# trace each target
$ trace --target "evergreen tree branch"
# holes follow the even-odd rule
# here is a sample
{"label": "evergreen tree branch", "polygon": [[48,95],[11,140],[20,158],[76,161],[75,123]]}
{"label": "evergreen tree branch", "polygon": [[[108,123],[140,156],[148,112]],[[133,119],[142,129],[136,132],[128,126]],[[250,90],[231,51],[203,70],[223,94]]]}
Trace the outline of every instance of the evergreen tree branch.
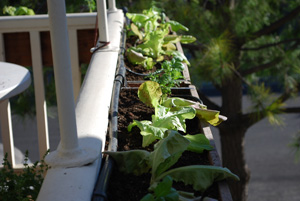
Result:
{"label": "evergreen tree branch", "polygon": [[[259,111],[255,111],[245,114],[244,113],[241,117],[243,125],[247,128],[251,127],[253,125],[266,117],[266,114],[265,109],[263,109]],[[292,96],[292,91],[287,91],[282,94],[275,100],[270,105],[277,103],[283,103],[287,100]],[[300,112],[298,107],[293,107],[289,108],[285,108],[279,109],[280,112],[293,113],[298,113]],[[295,112],[292,112],[293,108]]]}
{"label": "evergreen tree branch", "polygon": [[[278,63],[284,58],[282,57],[278,57],[274,59],[274,60],[267,63],[256,66],[249,69],[248,69],[241,71],[241,75],[244,76],[246,76],[250,74],[255,73],[259,71],[267,69],[272,67]],[[300,42],[300,39],[294,41],[296,42],[296,43],[292,45],[289,49],[285,50],[288,51],[294,50],[299,46]]]}
{"label": "evergreen tree branch", "polygon": [[290,12],[286,15],[274,22],[268,26],[267,26],[256,32],[252,34],[251,33],[251,37],[247,38],[248,39],[244,38],[241,40],[242,44],[244,44],[249,41],[254,40],[264,35],[267,35],[275,31],[285,24],[286,23],[292,20],[296,17],[297,17],[300,12],[300,6],[299,6],[295,8]]}
{"label": "evergreen tree branch", "polygon": [[256,66],[249,69],[248,69],[241,71],[241,75],[244,76],[246,76],[250,74],[255,73],[259,71],[261,71],[269,68],[272,67],[283,59],[282,57],[277,57],[279,58],[275,58],[274,60],[267,63]]}
{"label": "evergreen tree branch", "polygon": [[257,47],[250,48],[244,47],[246,48],[241,48],[242,51],[253,51],[260,50],[262,49],[271,47],[286,43],[297,41],[300,41],[300,38],[293,38],[295,39],[290,39],[281,41],[276,43],[265,44],[261,46]]}

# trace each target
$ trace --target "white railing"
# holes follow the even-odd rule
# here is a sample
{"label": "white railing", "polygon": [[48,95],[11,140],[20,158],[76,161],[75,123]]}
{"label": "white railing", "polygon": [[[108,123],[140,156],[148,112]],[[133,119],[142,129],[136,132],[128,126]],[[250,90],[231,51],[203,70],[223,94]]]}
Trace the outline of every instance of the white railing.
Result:
{"label": "white railing", "polygon": [[[103,42],[110,42],[110,44],[101,49],[96,49],[93,54],[89,67],[79,94],[75,109],[76,117],[75,121],[68,122],[65,126],[64,122],[68,116],[64,114],[69,112],[72,108],[59,107],[66,104],[64,99],[58,99],[58,106],[60,122],[61,141],[57,150],[49,154],[46,158],[46,162],[48,162],[52,168],[48,170],[37,200],[46,201],[58,200],[71,201],[75,200],[86,201],[91,200],[93,190],[97,179],[97,175],[100,169],[102,159],[101,152],[104,148],[108,123],[108,115],[111,99],[113,85],[118,58],[121,34],[124,22],[122,10],[111,9],[107,15],[106,10],[106,1],[102,0],[98,0],[98,12],[103,13],[98,15],[99,26],[99,35],[107,34],[105,38],[110,40],[101,41],[101,38],[98,42],[99,46]],[[55,32],[64,28],[63,23],[56,23],[52,11],[49,10],[50,17],[53,24],[51,27],[51,32]],[[55,71],[65,66],[58,65],[69,65],[61,62],[59,58],[54,58]],[[51,38],[59,41],[66,36],[57,37],[52,33]],[[56,89],[59,84],[64,78],[56,76],[57,71],[54,78],[63,79],[57,82],[55,79]],[[63,96],[63,91],[57,91],[57,96]],[[77,127],[70,132],[68,131],[73,125]],[[48,7],[54,1],[48,0]],[[105,26],[107,27],[102,31],[100,27]],[[105,16],[104,21],[103,20],[100,16]],[[71,143],[67,138],[72,138]],[[75,136],[78,140],[73,140]],[[53,49],[54,52],[59,50]],[[51,9],[57,10],[52,7]]]}
{"label": "white railing", "polygon": [[[48,15],[36,15],[34,16],[6,16],[0,18],[0,61],[5,61],[4,34],[6,33],[25,32],[29,32],[30,38],[30,46],[32,58],[33,80],[35,92],[36,111],[39,149],[40,157],[44,155],[49,148],[48,124],[47,119],[47,112],[44,88],[44,82],[43,78],[41,44],[40,31],[50,31]],[[95,28],[96,17],[96,13],[78,13],[76,14],[67,14],[68,33],[70,48],[70,55],[72,71],[73,88],[75,100],[79,93],[81,80],[79,68],[77,30],[87,29],[91,29]],[[5,102],[1,102],[1,114],[5,113],[7,118],[2,117],[1,124],[2,141],[11,142],[9,147],[7,143],[3,145],[4,153],[8,153],[8,159],[16,169],[20,164],[15,164],[14,160],[13,149],[14,146],[12,128],[11,129],[10,107],[7,101]]]}
{"label": "white railing", "polygon": [[[51,167],[47,173],[37,200],[62,200],[66,201],[81,200],[79,201],[90,200],[101,164],[101,152],[104,148],[108,121],[108,116],[115,73],[118,58],[120,41],[124,21],[123,12],[115,8],[115,0],[108,0],[108,12],[106,12],[106,0],[97,0],[99,36],[98,45],[104,42],[106,46],[101,49],[95,48],[82,87],[80,87],[80,81],[77,38],[77,29],[95,28],[96,13],[78,14],[67,14],[67,23],[57,21],[60,20],[65,21],[64,1],[54,1],[48,0],[49,13],[51,20],[49,20],[47,15],[12,17],[0,17],[0,60],[5,61],[3,34],[14,32],[29,32],[32,57],[33,76],[36,100],[37,119],[40,157],[49,149],[47,118],[43,76],[42,75],[42,64],[40,36],[39,32],[50,30],[51,35],[56,89],[62,87],[57,93],[58,99],[58,110],[61,139],[60,143],[56,151],[52,152],[46,157],[46,161]],[[8,130],[1,135],[12,139],[11,123],[9,122],[4,125]],[[76,106],[65,107],[68,101],[73,103],[76,98]],[[74,90],[74,95],[68,92],[68,98],[64,97],[66,90]],[[56,54],[65,54],[67,60]],[[68,82],[67,86],[62,86],[64,79]],[[5,107],[9,114],[9,103]],[[58,11],[61,18],[55,18]],[[60,52],[59,42],[64,52]],[[72,116],[70,121],[69,114],[70,110]],[[13,139],[10,141],[13,148]],[[66,70],[60,68],[71,68]],[[72,79],[69,78],[72,72]],[[69,37],[69,46],[67,41]],[[65,33],[58,33],[60,31]]]}

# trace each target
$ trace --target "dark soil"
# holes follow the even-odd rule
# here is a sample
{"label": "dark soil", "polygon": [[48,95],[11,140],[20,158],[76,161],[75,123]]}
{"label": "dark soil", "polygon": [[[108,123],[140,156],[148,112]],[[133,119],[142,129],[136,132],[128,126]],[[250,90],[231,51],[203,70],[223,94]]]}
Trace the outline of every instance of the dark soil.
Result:
{"label": "dark soil", "polygon": [[[151,120],[151,116],[154,112],[153,108],[148,107],[138,99],[136,90],[122,90],[119,103],[118,130],[118,151],[125,151],[135,149],[144,149],[150,151],[154,148],[150,146],[146,148],[142,148],[142,137],[139,133],[139,129],[135,127],[130,134],[127,130],[127,126],[134,120]],[[142,197],[148,193],[147,189],[149,186],[151,174],[145,174],[140,176],[136,176],[131,174],[126,174],[119,172],[117,167],[115,166],[112,173],[108,187],[107,196],[109,201],[139,201]],[[207,152],[202,154],[198,154],[191,152],[185,151],[179,161],[171,168],[189,165],[210,165]],[[192,134],[200,133],[197,120],[189,120],[187,123],[187,133]],[[193,192],[197,195],[202,195],[198,192],[194,192],[191,186],[186,186],[181,182],[175,182],[173,186],[175,189],[184,191]],[[213,198],[218,199],[218,188],[216,184],[205,192],[206,195]]]}

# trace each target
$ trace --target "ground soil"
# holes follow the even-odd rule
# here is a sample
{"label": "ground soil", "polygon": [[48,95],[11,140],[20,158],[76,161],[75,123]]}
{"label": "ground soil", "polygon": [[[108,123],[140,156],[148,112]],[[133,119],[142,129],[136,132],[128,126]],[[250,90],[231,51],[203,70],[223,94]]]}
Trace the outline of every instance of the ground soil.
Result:
{"label": "ground soil", "polygon": [[[121,91],[119,104],[118,123],[118,151],[125,151],[135,149],[144,149],[149,151],[154,150],[152,146],[145,148],[142,147],[142,137],[139,133],[139,129],[135,127],[130,134],[127,130],[127,126],[134,120],[151,120],[151,116],[154,112],[153,108],[148,107],[138,99],[136,90],[130,90],[126,89]],[[151,174],[144,174],[140,176],[136,176],[131,174],[125,174],[118,171],[118,167],[114,166],[110,180],[107,193],[108,200],[113,201],[139,201],[142,197],[148,193],[147,189],[149,186]],[[171,168],[197,164],[200,165],[209,165],[208,153],[197,154],[187,151],[185,151],[179,161]],[[190,134],[200,133],[197,120],[193,120],[187,121],[187,132]],[[201,192],[194,192],[191,186],[186,186],[180,182],[175,182],[173,187],[178,190],[193,192],[197,195],[201,195]],[[218,186],[215,184],[205,193],[214,198],[218,199]]]}

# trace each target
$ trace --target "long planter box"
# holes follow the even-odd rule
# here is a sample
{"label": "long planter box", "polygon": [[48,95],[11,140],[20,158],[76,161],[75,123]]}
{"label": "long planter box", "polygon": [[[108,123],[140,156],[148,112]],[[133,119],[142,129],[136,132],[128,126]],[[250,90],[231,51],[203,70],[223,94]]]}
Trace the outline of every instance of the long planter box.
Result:
{"label": "long planter box", "polygon": [[[147,193],[147,189],[149,178],[146,176],[136,178],[132,175],[125,175],[122,173],[118,172],[117,167],[113,165],[113,160],[109,157],[104,159],[103,167],[101,171],[102,174],[99,178],[98,187],[95,191],[95,197],[101,198],[96,200],[128,200],[132,201],[141,199],[141,197],[137,197],[139,193],[138,188],[142,186],[146,187],[141,194],[145,195]],[[134,100],[130,100],[129,95],[121,95],[118,106],[111,105],[112,108],[119,108],[111,112],[111,118],[119,119],[117,124],[128,124],[124,126],[128,126],[133,120],[141,120],[150,119],[154,111],[146,111],[152,109],[145,109],[145,113],[139,114],[135,113],[135,108],[142,107],[142,106],[134,104],[138,101],[137,95]],[[132,150],[131,145],[137,141],[140,143],[138,149],[143,149],[141,145],[142,138],[140,134],[134,135],[127,132],[127,128],[121,128],[118,126],[118,128],[108,129],[113,132],[108,133],[108,150],[121,151]],[[215,145],[211,130],[208,124],[197,119],[193,119],[192,129],[197,129],[197,133],[202,133],[210,140],[210,144],[214,147],[214,149],[203,154],[196,164],[202,164],[204,160],[207,165],[218,166],[222,166]],[[199,97],[195,86],[191,85],[188,67],[186,66],[183,72],[183,80],[180,80],[180,86],[172,89],[172,94],[175,96],[189,96],[197,100]],[[208,197],[213,197],[204,199],[208,201],[213,201],[217,200],[222,201],[233,201],[226,181],[221,182],[216,182],[209,190]],[[139,78],[138,80],[130,80],[125,82],[125,86],[121,90],[121,94],[126,91],[130,91],[137,94],[137,88],[145,81]],[[122,114],[122,107],[129,109],[125,114]],[[182,52],[181,44],[177,43],[177,49]],[[138,187],[136,187],[134,185],[142,180],[142,182],[138,183]],[[123,123],[124,119],[126,119],[127,123]],[[117,196],[119,193],[121,197]],[[123,136],[129,136],[127,138]]]}

